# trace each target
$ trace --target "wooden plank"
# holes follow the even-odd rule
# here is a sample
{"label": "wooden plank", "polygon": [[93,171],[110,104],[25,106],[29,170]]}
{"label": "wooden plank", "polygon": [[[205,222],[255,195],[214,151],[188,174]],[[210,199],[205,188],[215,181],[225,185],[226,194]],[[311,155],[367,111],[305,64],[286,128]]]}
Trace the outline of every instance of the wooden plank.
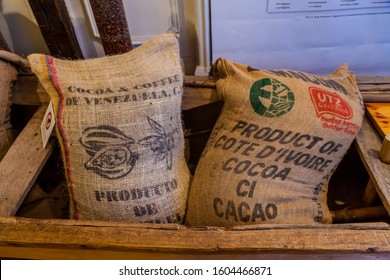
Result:
{"label": "wooden plank", "polygon": [[16,81],[13,89],[12,100],[13,104],[22,105],[46,105],[50,102],[50,98],[45,90],[42,85],[35,76],[31,75],[19,75],[17,81]]}
{"label": "wooden plank", "polygon": [[[36,77],[32,75],[19,75],[14,87],[12,96],[13,104],[22,105],[46,105],[50,102],[50,98],[43,87],[38,81]],[[192,108],[200,106],[205,105],[218,100],[215,88],[204,88],[184,87],[184,92],[182,106],[182,110],[188,110]]]}
{"label": "wooden plank", "polygon": [[313,252],[301,250],[296,250],[292,252],[276,251],[269,252],[268,250],[246,251],[237,253],[229,252],[222,252],[202,253],[189,251],[185,252],[168,252],[150,251],[114,250],[101,249],[97,250],[92,250],[88,248],[83,249],[65,248],[46,248],[31,246],[24,244],[20,246],[8,246],[6,247],[0,246],[0,258],[19,259],[54,260],[148,260],[322,260],[326,259],[333,260],[390,260],[390,255],[386,252],[367,252],[361,253],[337,251],[331,251]]}
{"label": "wooden plank", "polygon": [[[368,85],[367,89],[371,84],[371,86],[376,85],[390,84],[390,76],[356,76],[356,78],[358,85]],[[209,79],[209,77],[205,76],[188,76],[189,80],[188,78],[187,82],[203,83],[206,82],[206,84],[212,85],[213,83],[215,86],[215,81]],[[389,88],[389,86],[386,87]]]}
{"label": "wooden plank", "polygon": [[208,88],[198,88],[184,87],[184,92],[182,102],[182,110],[187,110],[204,105],[205,105],[218,101],[218,98],[216,93],[216,89]]}
{"label": "wooden plank", "polygon": [[367,91],[384,92],[389,92],[390,90],[390,83],[385,83],[387,84],[358,84],[360,91]]}
{"label": "wooden plank", "polygon": [[379,153],[382,143],[382,139],[376,132],[372,126],[367,118],[364,118],[362,126],[356,138],[357,149],[360,155],[362,161],[367,170],[374,185],[381,199],[384,206],[390,215],[390,165],[384,163],[380,161],[379,157]]}
{"label": "wooden plank", "polygon": [[[367,91],[373,91],[377,88],[379,91],[386,90],[390,90],[390,76],[355,76],[360,90]],[[189,86],[191,85],[199,87],[203,86],[210,87],[215,87],[215,81],[211,80],[206,76],[188,76],[185,82]]]}
{"label": "wooden plank", "polygon": [[[219,99],[216,95],[215,82],[212,81],[205,77],[185,76],[184,81],[184,86],[183,109],[186,110],[195,106],[206,105]],[[17,80],[13,91],[13,100],[14,104],[23,105],[43,105],[49,103],[49,98],[45,91],[38,81],[36,77],[32,75],[20,75]],[[362,94],[364,102],[390,102],[390,92],[363,91]]]}
{"label": "wooden plank", "polygon": [[363,99],[365,103],[373,103],[378,102],[383,103],[390,102],[390,92],[378,92],[369,91],[365,92],[361,92]]}
{"label": "wooden plank", "polygon": [[333,223],[349,223],[362,221],[377,220],[385,220],[389,218],[389,214],[387,212],[386,208],[382,206],[372,206],[374,207],[359,208],[355,209],[345,208],[341,210],[331,211]]}
{"label": "wooden plank", "polygon": [[40,107],[27,125],[17,138],[6,155],[0,163],[0,216],[4,217],[14,215],[32,186],[56,144],[54,139],[50,139],[46,149],[43,150],[40,129],[40,125],[47,107]]}
{"label": "wooden plank", "polygon": [[[373,76],[372,77],[366,76],[357,77],[359,89],[361,92],[364,102],[390,102],[390,76],[381,77]],[[216,84],[215,81],[211,80],[207,77],[201,77],[187,76],[184,83],[186,87],[207,88],[216,88]]]}
{"label": "wooden plank", "polygon": [[70,58],[75,59],[83,58],[81,50],[76,36],[73,27],[66,5],[64,0],[29,0],[30,6],[34,14],[46,43],[50,51],[51,55],[58,57]]}
{"label": "wooden plank", "polygon": [[[27,219],[11,217],[12,218],[0,218],[0,257],[10,257],[10,253],[20,250],[19,254],[26,253],[28,257],[34,258],[33,249],[40,258],[47,258],[47,254],[54,258],[71,258],[76,256],[71,254],[84,252],[84,257],[94,259],[107,257],[104,252],[113,257],[115,252],[118,256],[137,259],[141,257],[146,257],[150,259],[169,258],[252,258],[259,258],[264,254],[268,254],[271,258],[279,255],[301,257],[315,256],[324,258],[338,254],[352,255],[356,258],[363,258],[367,254],[375,258],[390,258],[390,230],[389,225],[384,223],[363,224],[326,225],[308,227],[286,225],[246,226],[229,229],[217,228],[188,228],[177,225],[152,225],[110,222],[96,222],[88,221]],[[20,255],[13,255],[13,257],[27,257]]]}
{"label": "wooden plank", "polygon": [[366,111],[370,119],[375,127],[382,137],[384,139],[385,135],[390,133],[390,103],[366,103]]}
{"label": "wooden plank", "polygon": [[390,84],[390,76],[356,76],[357,83],[360,85],[361,84]]}

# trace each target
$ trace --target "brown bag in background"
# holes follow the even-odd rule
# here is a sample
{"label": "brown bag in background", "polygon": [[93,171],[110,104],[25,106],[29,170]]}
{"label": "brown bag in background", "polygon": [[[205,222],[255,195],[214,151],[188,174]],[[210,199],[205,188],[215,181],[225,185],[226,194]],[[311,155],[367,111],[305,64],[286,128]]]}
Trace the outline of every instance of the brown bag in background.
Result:
{"label": "brown bag in background", "polygon": [[224,59],[218,59],[212,68],[212,72],[217,81],[217,94],[225,101],[222,111],[196,169],[190,191],[186,224],[193,226],[228,226],[267,223],[302,224],[331,223],[331,217],[327,204],[327,184],[336,167],[345,154],[360,128],[364,113],[363,102],[354,77],[344,64],[329,76],[317,76],[292,70],[277,70],[269,71],[256,69]]}
{"label": "brown bag in background", "polygon": [[176,37],[170,33],[157,36],[130,52],[125,54],[81,61],[69,61],[54,58],[50,56],[34,54],[28,57],[33,71],[42,83],[52,100],[56,117],[56,130],[61,147],[71,200],[71,217],[78,219],[165,223],[174,222],[183,223],[190,175],[184,157],[184,142],[181,118],[181,104],[183,89],[183,75],[180,64],[179,49]]}
{"label": "brown bag in background", "polygon": [[10,117],[12,101],[11,96],[14,82],[17,78],[18,71],[18,67],[28,68],[28,61],[17,55],[4,50],[0,50],[0,160],[4,157],[14,140],[15,136],[12,130],[10,122]]}

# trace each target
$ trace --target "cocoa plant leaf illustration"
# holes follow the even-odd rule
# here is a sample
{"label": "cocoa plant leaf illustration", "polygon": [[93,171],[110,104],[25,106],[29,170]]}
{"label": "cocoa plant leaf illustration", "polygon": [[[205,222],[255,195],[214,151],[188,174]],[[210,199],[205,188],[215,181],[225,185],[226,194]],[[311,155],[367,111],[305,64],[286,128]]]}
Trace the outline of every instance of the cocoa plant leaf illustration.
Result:
{"label": "cocoa plant leaf illustration", "polygon": [[166,157],[166,153],[161,153],[163,154],[159,154],[157,157],[157,158],[159,161],[163,161]]}
{"label": "cocoa plant leaf illustration", "polygon": [[147,117],[149,123],[151,127],[155,130],[157,134],[148,136],[138,141],[139,144],[145,146],[150,147],[153,153],[154,157],[154,163],[160,162],[165,160],[167,169],[171,170],[172,166],[172,150],[175,146],[175,141],[174,136],[173,138],[174,133],[179,133],[177,128],[168,133],[166,133],[165,129],[158,123],[149,117]]}
{"label": "cocoa plant leaf illustration", "polygon": [[151,127],[160,135],[165,136],[165,129],[158,123],[149,117],[147,116],[148,121]]}
{"label": "cocoa plant leaf illustration", "polygon": [[166,161],[167,167],[170,171],[172,168],[172,150],[169,150],[166,155]]}
{"label": "cocoa plant leaf illustration", "polygon": [[153,135],[152,136],[148,136],[140,140],[139,141],[138,143],[145,146],[148,146],[157,141],[163,138],[161,137],[163,136],[159,136]]}

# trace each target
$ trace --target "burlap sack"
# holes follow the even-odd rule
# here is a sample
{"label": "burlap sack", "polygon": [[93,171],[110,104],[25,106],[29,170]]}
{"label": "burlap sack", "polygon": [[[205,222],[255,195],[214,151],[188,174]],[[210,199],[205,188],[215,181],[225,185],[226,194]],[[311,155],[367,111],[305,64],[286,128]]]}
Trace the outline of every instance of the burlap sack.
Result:
{"label": "burlap sack", "polygon": [[27,60],[24,59],[17,55],[4,50],[0,50],[0,160],[4,157],[13,142],[15,137],[10,122],[10,117],[12,101],[11,97],[13,88],[14,82],[17,78],[18,71],[18,67],[27,67]]}
{"label": "burlap sack", "polygon": [[180,66],[178,42],[174,35],[164,34],[157,36],[131,52],[121,55],[81,61],[71,61],[56,59],[50,56],[34,54],[28,57],[32,68],[49,94],[54,106],[57,134],[61,146],[71,198],[72,216],[77,219],[84,219],[163,223],[172,222],[183,223],[189,180],[189,174],[184,157],[184,142],[181,118],[181,107],[183,75]]}
{"label": "burlap sack", "polygon": [[217,79],[217,93],[225,101],[223,109],[197,167],[190,192],[186,224],[193,225],[228,226],[267,223],[306,224],[331,223],[331,216],[327,206],[327,184],[332,173],[347,150],[360,128],[364,112],[362,99],[354,77],[348,70],[346,65],[341,66],[332,75],[322,77],[300,72],[288,70],[265,71],[220,59],[212,67],[213,74]]}

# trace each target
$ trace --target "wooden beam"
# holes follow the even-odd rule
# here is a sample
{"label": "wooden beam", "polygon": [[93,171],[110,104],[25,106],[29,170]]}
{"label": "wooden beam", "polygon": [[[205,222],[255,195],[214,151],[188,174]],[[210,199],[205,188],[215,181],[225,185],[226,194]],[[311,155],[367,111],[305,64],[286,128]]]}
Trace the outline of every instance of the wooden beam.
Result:
{"label": "wooden beam", "polygon": [[390,258],[390,230],[389,225],[384,223],[305,226],[281,225],[260,225],[237,227],[229,229],[211,227],[199,228],[189,228],[179,225],[154,225],[113,222],[28,219],[11,217],[13,218],[0,218],[0,257],[18,257],[70,259],[80,258],[97,259],[119,258],[134,259],[144,258],[149,259],[247,259],[276,258],[290,256],[290,258],[329,258],[337,255],[341,258],[347,258],[362,259],[366,258],[385,259]]}
{"label": "wooden beam", "polygon": [[377,84],[389,84],[389,81],[390,77],[388,76],[356,76],[357,83],[361,85],[364,84],[372,84],[370,85]]}
{"label": "wooden beam", "polygon": [[77,38],[75,34],[71,20],[64,0],[29,0],[30,6],[35,16],[44,39],[52,56],[74,59],[79,59],[83,57]]}
{"label": "wooden beam", "polygon": [[379,153],[382,144],[382,140],[370,123],[368,119],[364,118],[362,126],[356,138],[356,146],[359,153],[360,157],[370,176],[372,182],[377,192],[381,199],[384,206],[390,215],[390,165],[383,163],[379,158]]}
{"label": "wooden beam", "polygon": [[384,206],[372,206],[374,207],[359,208],[355,209],[345,208],[341,210],[331,211],[333,223],[350,223],[362,221],[385,220],[389,218],[389,215],[386,210]]}
{"label": "wooden beam", "polygon": [[46,110],[46,105],[39,108],[30,121],[19,135],[5,156],[0,163],[0,216],[5,217],[15,215],[15,214],[32,186],[54,148],[56,144],[55,140],[51,138],[45,150],[43,149],[40,130],[40,125]]}
{"label": "wooden beam", "polygon": [[40,82],[35,75],[19,75],[17,80],[15,83],[13,88],[12,99],[13,104],[20,105],[46,105],[50,102],[50,98]]}
{"label": "wooden beam", "polygon": [[[216,93],[215,82],[210,81],[205,77],[185,76],[184,80],[184,84],[183,109],[185,110],[204,105],[214,102],[218,100]],[[35,76],[31,75],[20,75],[17,80],[13,91],[13,103],[19,105],[44,105],[49,103],[49,98],[43,87],[40,84]],[[381,100],[384,102],[390,102],[390,91],[380,92],[382,93],[373,93],[368,89],[362,92],[364,102],[372,102],[372,100]],[[390,77],[384,79],[390,84]]]}
{"label": "wooden beam", "polygon": [[[36,77],[32,75],[19,75],[18,79],[15,84],[13,91],[12,100],[13,98],[13,104],[22,105],[46,105],[50,102],[50,98],[43,87],[38,81]],[[208,104],[214,102],[218,100],[215,88],[203,88],[185,87],[182,105],[182,110],[188,110],[192,108]]]}

